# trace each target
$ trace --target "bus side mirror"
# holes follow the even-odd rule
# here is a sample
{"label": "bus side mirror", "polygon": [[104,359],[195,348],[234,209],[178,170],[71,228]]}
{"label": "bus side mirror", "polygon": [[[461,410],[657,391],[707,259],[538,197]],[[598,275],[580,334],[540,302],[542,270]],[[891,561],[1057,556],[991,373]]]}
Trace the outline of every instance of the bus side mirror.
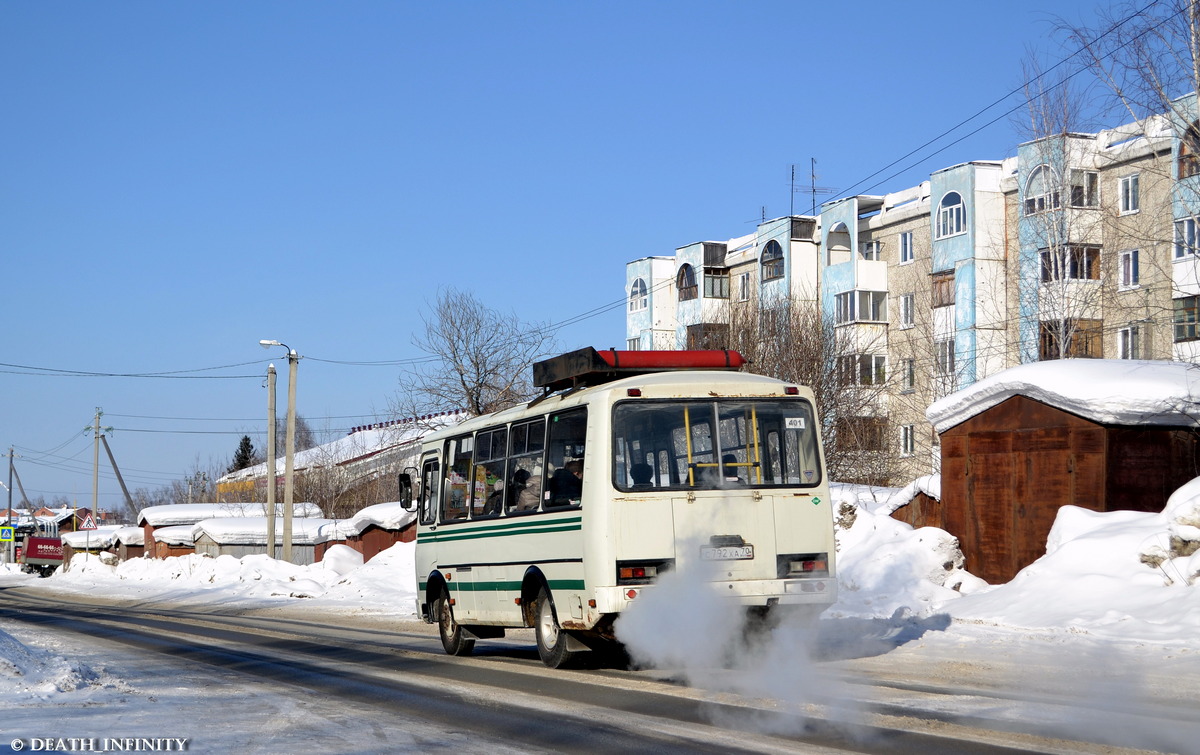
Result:
{"label": "bus side mirror", "polygon": [[413,496],[413,476],[409,470],[414,473],[418,470],[414,468],[406,468],[405,471],[399,474],[398,482],[399,492],[399,499],[404,510],[409,511],[415,511],[417,508],[417,503]]}

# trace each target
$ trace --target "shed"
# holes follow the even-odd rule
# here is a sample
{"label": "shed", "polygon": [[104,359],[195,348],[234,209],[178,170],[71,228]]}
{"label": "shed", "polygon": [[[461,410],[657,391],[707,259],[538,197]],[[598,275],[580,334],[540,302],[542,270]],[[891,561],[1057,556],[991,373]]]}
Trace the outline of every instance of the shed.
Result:
{"label": "shed", "polygon": [[405,510],[403,502],[387,502],[366,507],[348,519],[337,522],[335,526],[326,529],[322,535],[323,539],[316,543],[315,560],[320,561],[330,546],[337,544],[345,544],[359,552],[365,562],[398,542],[412,542],[416,539],[415,511]]}
{"label": "shed", "polygon": [[[116,542],[117,532],[121,528],[117,525],[105,525],[92,530],[71,531],[60,533],[63,547],[63,569],[67,569],[74,554],[79,553],[89,553],[95,555],[110,552]],[[115,555],[105,557],[115,560]]]}
{"label": "shed", "polygon": [[[205,519],[192,527],[195,545],[195,552],[212,556],[229,555],[239,558],[249,555],[266,553],[266,542],[267,517],[263,516],[253,517],[232,517]],[[292,537],[292,564],[307,565],[315,562],[315,545],[322,534],[322,530],[334,526],[334,520],[318,518],[297,518],[293,520]],[[280,517],[275,523],[276,545],[276,554],[281,557],[283,521]]]}
{"label": "shed", "polygon": [[121,561],[144,556],[144,528],[133,526],[120,527],[116,532],[116,541],[113,547],[116,554]]}
{"label": "shed", "polygon": [[[156,546],[156,533],[160,528],[186,525],[191,526],[205,519],[220,518],[265,516],[266,503],[190,503],[147,507],[139,512],[137,524],[144,529],[144,548],[155,558],[165,557]],[[321,517],[321,510],[314,503],[293,503],[294,517]],[[188,540],[186,553],[191,553],[192,541]],[[176,545],[183,545],[175,535]],[[283,504],[276,504],[280,511]],[[182,555],[177,552],[169,555]]]}
{"label": "shed", "polygon": [[147,557],[160,559],[191,554],[195,552],[193,529],[194,525],[189,524],[158,528],[154,530],[153,537],[145,546]]}
{"label": "shed", "polygon": [[941,440],[941,518],[909,523],[941,527],[959,538],[968,570],[991,583],[1006,582],[1044,553],[1046,540],[1059,508],[1067,504],[1096,511],[1160,511],[1173,491],[1200,473],[1200,450],[1197,433],[1200,404],[1200,366],[1180,362],[1074,359],[1032,363],[1006,370],[934,403],[926,412]]}

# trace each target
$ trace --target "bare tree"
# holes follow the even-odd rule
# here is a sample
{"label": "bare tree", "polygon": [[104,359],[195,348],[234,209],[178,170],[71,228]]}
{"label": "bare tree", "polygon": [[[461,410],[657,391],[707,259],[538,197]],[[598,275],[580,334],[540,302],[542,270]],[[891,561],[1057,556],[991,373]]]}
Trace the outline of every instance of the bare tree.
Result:
{"label": "bare tree", "polygon": [[853,339],[847,329],[838,328],[816,300],[796,301],[786,296],[761,298],[730,308],[729,346],[744,355],[751,371],[808,386],[815,394],[830,479],[868,484],[888,484],[892,478],[891,457],[886,448],[888,425],[882,399],[888,379],[883,344]]}
{"label": "bare tree", "polygon": [[431,312],[423,319],[424,329],[413,337],[413,344],[430,358],[405,370],[401,377],[401,388],[393,409],[396,416],[414,416],[446,411],[465,411],[475,415],[496,411],[533,398],[538,394],[531,381],[531,364],[548,355],[555,342],[546,325],[522,322],[515,313],[504,313],[486,306],[471,293],[447,289],[440,292]]}

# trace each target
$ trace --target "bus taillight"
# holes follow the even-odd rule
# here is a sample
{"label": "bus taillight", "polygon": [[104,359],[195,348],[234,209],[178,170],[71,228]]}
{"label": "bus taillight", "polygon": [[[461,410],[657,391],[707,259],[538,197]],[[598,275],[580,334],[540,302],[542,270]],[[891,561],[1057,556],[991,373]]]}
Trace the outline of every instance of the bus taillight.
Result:
{"label": "bus taillight", "polygon": [[828,553],[816,553],[814,554],[782,554],[777,557],[777,572],[779,578],[814,576],[828,576]]}
{"label": "bus taillight", "polygon": [[671,566],[671,560],[664,560],[660,561],[627,561],[617,562],[617,585],[643,585],[653,583],[660,574],[668,570]]}

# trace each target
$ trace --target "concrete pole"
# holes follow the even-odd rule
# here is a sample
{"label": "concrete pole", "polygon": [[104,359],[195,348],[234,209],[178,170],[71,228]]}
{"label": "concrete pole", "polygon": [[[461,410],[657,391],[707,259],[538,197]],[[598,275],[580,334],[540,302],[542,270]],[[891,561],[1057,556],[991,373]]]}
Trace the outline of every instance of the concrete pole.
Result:
{"label": "concrete pole", "polygon": [[296,393],[297,372],[299,356],[292,348],[289,352],[289,374],[285,461],[285,492],[283,530],[282,557],[285,562],[292,562],[292,537],[294,494],[294,459],[295,437]]}
{"label": "concrete pole", "polygon": [[271,558],[275,557],[276,482],[276,371],[274,365],[270,364],[268,368],[267,384],[268,394],[267,459],[266,463],[267,473],[266,511],[267,515],[267,534],[266,555]]}
{"label": "concrete pole", "polygon": [[100,428],[99,423],[101,414],[101,410],[97,406],[94,422],[94,448],[92,494],[92,511],[93,517],[97,516],[98,508],[98,476],[100,437]]}

